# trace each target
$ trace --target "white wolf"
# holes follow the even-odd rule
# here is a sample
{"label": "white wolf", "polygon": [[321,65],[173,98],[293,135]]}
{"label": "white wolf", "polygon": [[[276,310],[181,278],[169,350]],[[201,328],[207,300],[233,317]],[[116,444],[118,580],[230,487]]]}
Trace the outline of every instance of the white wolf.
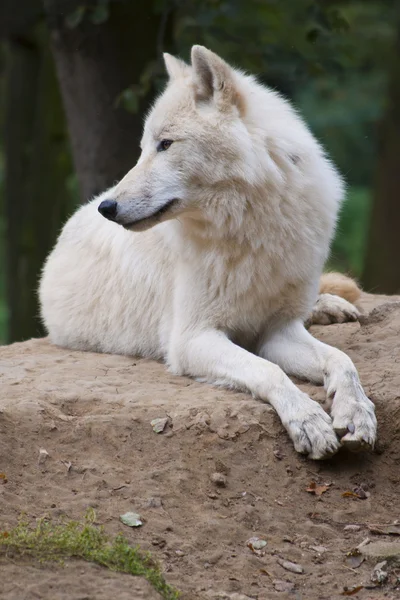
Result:
{"label": "white wolf", "polygon": [[[293,108],[276,93],[256,82],[254,78],[234,69],[205,47],[193,46],[191,66],[169,55],[164,56],[170,80],[145,121],[139,163],[114,187],[78,210],[67,223],[44,267],[40,290],[43,321],[53,342],[67,348],[162,358],[173,372],[248,391],[274,406],[297,450],[319,460],[336,452],[341,444],[355,450],[374,446],[376,431],[375,407],[363,392],[356,369],[347,355],[314,339],[303,325],[317,299],[319,280],[329,248],[344,187],[337,172]],[[332,402],[331,415],[297,388],[285,373],[324,385]],[[339,320],[356,317],[356,309],[342,298],[326,295],[319,298],[319,306]]]}

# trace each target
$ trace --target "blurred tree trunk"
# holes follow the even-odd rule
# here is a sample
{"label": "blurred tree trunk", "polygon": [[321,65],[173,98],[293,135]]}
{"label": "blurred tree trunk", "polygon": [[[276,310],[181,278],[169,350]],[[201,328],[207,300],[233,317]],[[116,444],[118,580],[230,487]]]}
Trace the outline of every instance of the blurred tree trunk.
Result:
{"label": "blurred tree trunk", "polygon": [[76,0],[44,0],[52,42],[52,46],[66,112],[75,165],[81,190],[82,200],[86,200],[113,184],[134,166],[138,156],[142,127],[143,115],[154,95],[154,76],[159,65],[160,51],[170,44],[171,20],[166,6],[164,12],[156,13],[152,1],[114,0],[100,2]]}
{"label": "blurred tree trunk", "polygon": [[17,341],[39,335],[43,332],[38,317],[39,311],[36,292],[39,273],[46,256],[53,244],[62,221],[66,216],[69,197],[64,184],[70,169],[62,106],[52,60],[45,34],[42,30],[11,36],[7,44],[5,129],[5,211],[7,232],[6,251],[6,282],[9,317],[8,328],[8,341]]}
{"label": "blurred tree trunk", "polygon": [[390,294],[400,292],[400,237],[399,233],[400,223],[400,19],[399,17],[397,41],[393,56],[393,61],[390,77],[387,105],[383,120],[381,124],[378,151],[378,159],[376,181],[365,268],[363,279],[363,283],[367,291]]}

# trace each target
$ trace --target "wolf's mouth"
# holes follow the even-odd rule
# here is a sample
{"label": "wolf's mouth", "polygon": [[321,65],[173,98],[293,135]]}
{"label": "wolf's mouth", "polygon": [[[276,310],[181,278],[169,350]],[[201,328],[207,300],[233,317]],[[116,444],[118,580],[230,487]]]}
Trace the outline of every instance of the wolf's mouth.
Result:
{"label": "wolf's mouth", "polygon": [[165,203],[162,207],[152,214],[146,217],[139,219],[135,221],[131,221],[128,223],[120,223],[124,228],[129,229],[142,225],[145,225],[153,221],[157,221],[163,215],[179,202],[179,198],[174,198]]}

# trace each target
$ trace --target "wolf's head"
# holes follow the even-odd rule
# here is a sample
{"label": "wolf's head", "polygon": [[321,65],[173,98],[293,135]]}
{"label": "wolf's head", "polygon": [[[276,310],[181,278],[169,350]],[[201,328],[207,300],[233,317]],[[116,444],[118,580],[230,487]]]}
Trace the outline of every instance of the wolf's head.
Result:
{"label": "wolf's head", "polygon": [[260,166],[254,147],[254,141],[243,119],[246,109],[246,100],[241,90],[246,77],[232,68],[218,56],[204,47],[193,46],[191,56],[191,66],[168,54],[163,55],[170,79],[165,90],[155,103],[146,120],[141,144],[142,152],[138,163],[110,192],[110,197],[99,204],[99,211],[103,216],[132,230],[143,230],[168,219],[179,217],[197,220],[207,220],[207,215],[229,196],[229,206],[219,206],[218,210],[240,211],[244,209],[234,199],[243,184],[253,184]]}

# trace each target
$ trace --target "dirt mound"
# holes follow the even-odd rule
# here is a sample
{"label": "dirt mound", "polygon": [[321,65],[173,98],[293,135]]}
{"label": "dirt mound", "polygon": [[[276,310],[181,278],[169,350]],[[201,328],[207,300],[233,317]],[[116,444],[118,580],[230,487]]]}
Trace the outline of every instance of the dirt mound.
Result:
{"label": "dirt mound", "polygon": [[60,565],[48,563],[44,565],[36,565],[25,562],[16,563],[6,559],[0,560],[0,570],[2,578],[0,597],[5,600],[109,600],[116,597],[120,600],[161,600],[161,596],[153,589],[149,583],[138,577],[132,578],[129,574],[116,573],[93,564],[78,560],[69,562],[65,565]]}
{"label": "dirt mound", "polygon": [[[226,391],[168,374],[162,364],[142,359],[68,351],[53,347],[44,339],[0,348],[0,472],[6,473],[7,483],[0,482],[0,531],[15,525],[22,511],[32,520],[43,516],[81,518],[88,507],[94,507],[98,520],[111,535],[122,531],[132,543],[152,552],[162,563],[167,581],[182,591],[184,600],[301,598],[310,600],[340,598],[345,586],[372,585],[370,577],[373,565],[367,558],[360,566],[345,561],[347,553],[367,537],[390,541],[392,537],[370,532],[369,525],[394,523],[399,517],[400,445],[400,298],[364,296],[361,304],[365,312],[361,322],[312,328],[315,336],[346,351],[355,362],[367,394],[376,404],[379,427],[379,443],[375,454],[353,455],[342,452],[329,462],[315,463],[296,454],[272,408],[244,394]],[[71,585],[67,598],[123,597],[137,585],[136,598],[157,598],[149,588],[130,583],[129,575],[108,573],[100,568],[72,561],[63,568],[47,566],[39,575],[35,565],[15,562],[0,557],[2,580],[8,579],[5,598],[54,598],[54,589]],[[145,524],[134,530],[120,524],[119,516],[128,511],[139,512]],[[389,565],[389,579],[384,585],[386,599],[396,598],[396,568]],[[323,402],[326,396],[321,388],[299,384],[311,397]],[[382,597],[382,589],[362,589],[356,596],[367,599]],[[305,490],[312,481],[328,485],[320,497]],[[154,433],[150,421],[168,416],[164,433]],[[30,595],[11,582],[21,576],[35,588]],[[267,541],[265,548],[252,550],[246,543],[254,535]],[[301,565],[303,573],[291,572],[284,560]],[[105,585],[114,591],[107,596]]]}

